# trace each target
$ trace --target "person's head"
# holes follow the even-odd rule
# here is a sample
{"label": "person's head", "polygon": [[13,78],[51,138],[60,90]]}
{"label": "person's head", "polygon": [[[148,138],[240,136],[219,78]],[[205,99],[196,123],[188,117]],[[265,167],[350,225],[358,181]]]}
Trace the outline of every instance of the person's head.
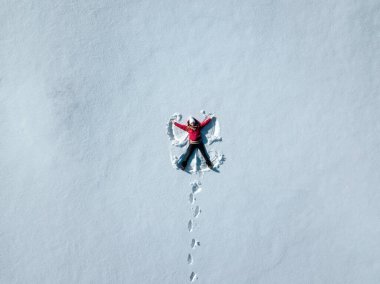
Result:
{"label": "person's head", "polygon": [[191,115],[188,119],[188,125],[192,126],[196,126],[198,123],[198,121],[192,116]]}

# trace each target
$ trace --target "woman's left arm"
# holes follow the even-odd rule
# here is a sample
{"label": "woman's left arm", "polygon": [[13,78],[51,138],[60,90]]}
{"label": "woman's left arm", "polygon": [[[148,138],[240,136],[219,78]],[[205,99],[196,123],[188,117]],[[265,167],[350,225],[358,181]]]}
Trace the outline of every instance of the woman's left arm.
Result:
{"label": "woman's left arm", "polygon": [[212,119],[209,117],[208,118],[200,123],[200,127],[202,128],[208,124]]}

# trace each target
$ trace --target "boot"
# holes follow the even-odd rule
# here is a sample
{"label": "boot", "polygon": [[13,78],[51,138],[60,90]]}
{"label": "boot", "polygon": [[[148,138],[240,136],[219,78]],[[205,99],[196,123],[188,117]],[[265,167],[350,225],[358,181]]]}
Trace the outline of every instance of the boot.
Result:
{"label": "boot", "polygon": [[181,170],[185,171],[187,164],[188,163],[182,163],[184,162],[180,163],[179,167],[180,167]]}
{"label": "boot", "polygon": [[211,161],[207,161],[206,163],[209,168],[212,169],[214,166],[212,162]]}

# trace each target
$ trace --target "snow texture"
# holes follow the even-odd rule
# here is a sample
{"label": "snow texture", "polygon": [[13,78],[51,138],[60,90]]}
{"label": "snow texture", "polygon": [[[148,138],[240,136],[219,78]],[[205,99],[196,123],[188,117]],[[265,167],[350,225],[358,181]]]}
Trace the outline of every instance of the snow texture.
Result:
{"label": "snow texture", "polygon": [[[0,17],[0,284],[35,283],[41,284],[70,283],[187,283],[199,275],[198,283],[244,284],[291,283],[378,284],[380,277],[380,8],[378,0],[295,1],[247,0],[199,0],[59,1],[1,0]],[[189,202],[191,175],[173,169],[170,164],[165,124],[173,112],[198,116],[201,109],[214,112],[220,120],[223,139],[220,145],[228,159],[219,172],[206,172],[202,180],[203,191],[194,205]],[[189,207],[198,205],[202,210],[193,233],[189,233],[186,226],[192,215]],[[193,238],[203,244],[193,250],[190,245]],[[192,254],[194,262],[190,267],[186,261],[188,253]]]}

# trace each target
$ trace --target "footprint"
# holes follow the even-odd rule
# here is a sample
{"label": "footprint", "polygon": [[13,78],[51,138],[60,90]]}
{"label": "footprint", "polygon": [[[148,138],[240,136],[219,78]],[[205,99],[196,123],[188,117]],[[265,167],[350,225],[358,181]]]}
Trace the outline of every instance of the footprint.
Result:
{"label": "footprint", "polygon": [[195,194],[191,193],[190,192],[189,199],[190,204],[193,204],[195,200],[194,195]]}
{"label": "footprint", "polygon": [[193,228],[193,221],[191,220],[189,220],[188,224],[188,228],[189,232],[192,232]]}
{"label": "footprint", "polygon": [[200,246],[200,242],[195,240],[196,239],[192,239],[191,242],[191,248],[194,249],[197,247],[195,246]]}
{"label": "footprint", "polygon": [[193,282],[197,279],[197,277],[196,273],[192,272],[190,276],[190,281]]}
{"label": "footprint", "polygon": [[193,259],[191,254],[188,254],[188,256],[187,261],[190,266],[193,262]]}
{"label": "footprint", "polygon": [[192,193],[195,194],[199,193],[202,189],[200,186],[201,184],[201,182],[197,181],[195,181],[191,183],[192,189]]}
{"label": "footprint", "polygon": [[201,207],[197,206],[196,207],[193,214],[194,217],[197,218],[201,212],[200,208]]}
{"label": "footprint", "polygon": [[197,193],[201,192],[202,188],[198,185],[196,185],[192,187],[192,190],[193,194],[197,194]]}

